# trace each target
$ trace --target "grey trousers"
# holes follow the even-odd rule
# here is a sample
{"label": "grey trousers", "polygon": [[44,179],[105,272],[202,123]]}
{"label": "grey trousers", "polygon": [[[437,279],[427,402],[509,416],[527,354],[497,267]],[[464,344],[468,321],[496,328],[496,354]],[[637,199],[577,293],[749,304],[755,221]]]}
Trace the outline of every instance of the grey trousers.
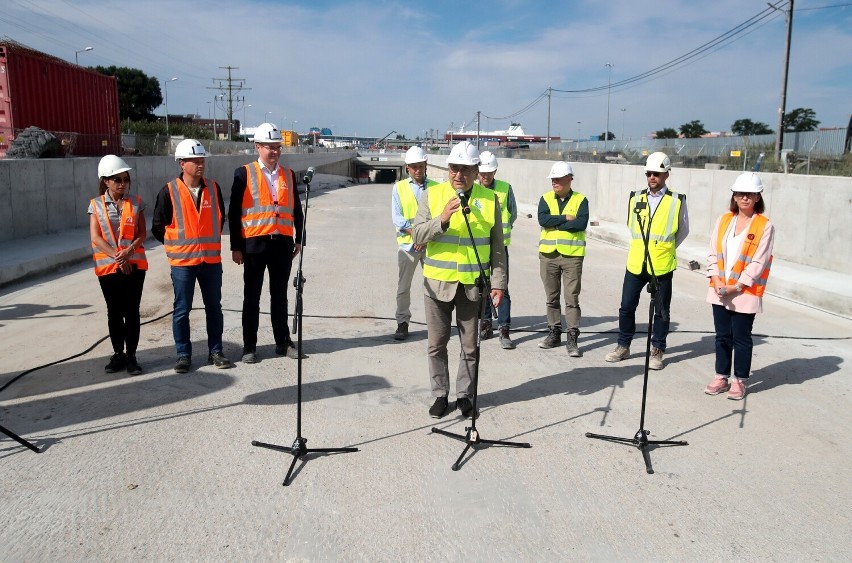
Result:
{"label": "grey trousers", "polygon": [[448,396],[450,388],[447,344],[450,339],[453,308],[456,312],[456,324],[461,338],[461,350],[456,383],[456,394],[458,398],[471,396],[473,392],[472,383],[476,362],[478,328],[477,324],[478,310],[478,302],[469,300],[466,295],[462,284],[458,284],[456,294],[452,302],[442,302],[425,295],[425,312],[428,331],[428,356],[432,395],[436,397]]}
{"label": "grey trousers", "polygon": [[425,251],[408,251],[398,248],[398,283],[396,299],[396,312],[395,316],[398,324],[410,322],[411,316],[410,306],[411,300],[411,290],[412,280],[418,263],[422,266],[425,254]]}
{"label": "grey trousers", "polygon": [[556,253],[546,255],[540,253],[540,274],[544,287],[546,302],[547,323],[549,327],[561,326],[560,289],[564,294],[565,308],[566,332],[579,333],[581,310],[579,303],[579,296],[581,289],[581,283],[583,260],[583,256],[566,256]]}

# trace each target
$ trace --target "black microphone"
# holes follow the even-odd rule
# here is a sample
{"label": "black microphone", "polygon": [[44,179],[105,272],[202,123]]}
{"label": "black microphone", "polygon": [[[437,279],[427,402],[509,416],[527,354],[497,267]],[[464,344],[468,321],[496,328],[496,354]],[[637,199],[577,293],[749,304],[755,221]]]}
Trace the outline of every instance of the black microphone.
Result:
{"label": "black microphone", "polygon": [[470,212],[469,204],[467,196],[461,188],[460,188],[455,191],[461,203],[462,212],[466,214]]}
{"label": "black microphone", "polygon": [[310,166],[304,174],[303,179],[303,183],[308,184],[311,182],[315,173],[315,168]]}
{"label": "black microphone", "polygon": [[638,214],[647,207],[647,202],[643,201],[637,201],[635,204],[634,213]]}

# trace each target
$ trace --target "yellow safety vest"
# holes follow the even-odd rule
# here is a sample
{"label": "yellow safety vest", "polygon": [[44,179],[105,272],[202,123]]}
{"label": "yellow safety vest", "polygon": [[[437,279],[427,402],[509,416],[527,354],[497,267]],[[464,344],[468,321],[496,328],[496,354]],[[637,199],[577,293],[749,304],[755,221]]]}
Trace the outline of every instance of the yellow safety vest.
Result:
{"label": "yellow safety vest", "polygon": [[[542,228],[539,245],[539,253],[551,253],[555,251],[564,256],[585,256],[586,238],[586,231],[570,232],[554,228],[550,229]],[[586,199],[584,195],[578,192],[572,191],[563,211],[560,213],[558,199],[555,192],[551,191],[544,194],[542,198],[548,206],[551,215],[561,215],[570,214],[576,216],[582,203]]]}
{"label": "yellow safety vest", "polygon": [[[457,282],[472,286],[480,275],[476,258],[461,207],[452,216],[445,232],[427,244],[423,270],[424,277],[440,281]],[[490,234],[494,224],[496,197],[492,190],[475,183],[468,198],[471,211],[468,218],[479,257],[486,274],[490,276]],[[446,205],[457,194],[449,181],[430,187],[428,193],[429,205],[432,217],[439,217]]]}
{"label": "yellow safety vest", "polygon": [[511,242],[511,234],[510,213],[508,207],[508,197],[510,186],[508,182],[494,179],[493,184],[493,191],[497,194],[501,209],[501,215],[503,226],[504,246],[509,246]]}
{"label": "yellow safety vest", "polygon": [[636,275],[641,275],[645,261],[645,255],[643,238],[635,211],[637,202],[645,202],[646,206],[638,212],[649,238],[648,248],[654,273],[659,276],[675,270],[677,265],[675,244],[678,227],[678,218],[682,203],[687,196],[666,190],[650,221],[650,233],[648,229],[650,206],[647,199],[647,190],[632,192],[629,200],[627,224],[632,236],[629,248],[627,262],[627,270]]}
{"label": "yellow safety vest", "polygon": [[[414,194],[409,178],[406,178],[397,182],[396,186],[402,210],[403,217],[411,223],[415,217],[418,207],[418,201]],[[410,234],[405,233],[397,235],[398,245],[412,244],[413,240]],[[438,183],[427,178],[425,186],[427,188]]]}

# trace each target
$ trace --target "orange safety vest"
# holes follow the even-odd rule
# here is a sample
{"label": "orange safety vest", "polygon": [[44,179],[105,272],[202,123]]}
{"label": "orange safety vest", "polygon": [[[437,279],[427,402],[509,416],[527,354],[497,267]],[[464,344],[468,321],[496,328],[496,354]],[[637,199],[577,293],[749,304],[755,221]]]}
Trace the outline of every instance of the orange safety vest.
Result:
{"label": "orange safety vest", "polygon": [[246,170],[247,184],[243,197],[241,221],[243,238],[247,238],[275,234],[293,236],[295,231],[294,226],[294,195],[289,183],[291,169],[279,166],[278,175],[276,198],[272,199],[266,178],[261,169],[260,163],[256,161],[244,166]]}
{"label": "orange safety vest", "polygon": [[200,194],[200,208],[196,208],[192,195],[180,177],[168,184],[168,188],[173,208],[172,222],[165,228],[164,245],[169,264],[173,266],[192,266],[204,263],[221,263],[221,218],[218,203],[219,187],[215,181],[210,180]]}
{"label": "orange safety vest", "polygon": [[[745,267],[752,262],[754,254],[759,244],[768,220],[761,214],[756,214],[753,218],[741,248],[741,252],[732,266],[730,279],[724,279],[725,269],[723,249],[724,238],[735,213],[727,213],[721,218],[715,248],[717,259],[717,268],[720,276],[726,285],[737,284],[741,274]],[[752,286],[743,286],[743,292],[759,297],[763,295],[769,275],[773,257],[771,256]],[[709,285],[713,285],[711,280]]]}
{"label": "orange safety vest", "polygon": [[[138,195],[124,197],[120,221],[119,236],[117,240],[110,223],[106,203],[105,195],[90,200],[95,213],[101,234],[107,243],[119,251],[129,247],[136,237],[139,210],[141,206],[141,199]],[[97,276],[103,276],[119,272],[119,266],[113,257],[102,252],[93,242],[93,259],[95,263],[94,271]],[[139,245],[135,250],[129,262],[140,270],[148,270],[148,264],[143,246]]]}

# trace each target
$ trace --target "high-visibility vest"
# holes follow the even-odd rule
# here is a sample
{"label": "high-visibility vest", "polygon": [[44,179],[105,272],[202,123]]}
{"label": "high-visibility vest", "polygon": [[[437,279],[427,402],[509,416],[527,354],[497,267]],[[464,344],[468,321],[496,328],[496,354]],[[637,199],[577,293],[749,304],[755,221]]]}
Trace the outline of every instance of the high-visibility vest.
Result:
{"label": "high-visibility vest", "polygon": [[258,161],[243,166],[246,170],[247,185],[243,196],[241,221],[243,238],[247,238],[275,234],[294,236],[294,191],[289,183],[292,174],[289,168],[279,166],[276,190],[276,199],[272,199],[267,180],[261,169]]}
{"label": "high-visibility vest", "polygon": [[499,203],[501,207],[501,216],[503,228],[504,246],[509,246],[511,242],[511,232],[512,228],[510,222],[510,213],[508,207],[508,197],[510,186],[508,182],[494,179],[492,189],[497,194]]}
{"label": "high-visibility vest", "polygon": [[[437,280],[473,285],[479,276],[479,269],[461,207],[451,217],[447,230],[427,244],[423,270],[424,277]],[[478,184],[474,184],[469,196],[469,206],[471,211],[468,218],[478,254],[486,275],[490,275],[490,234],[494,224],[496,198],[492,190],[485,188]],[[428,191],[429,205],[432,217],[440,216],[449,200],[456,197],[456,192],[449,181],[431,186]]]}
{"label": "high-visibility vest", "polygon": [[[732,285],[737,283],[745,267],[752,262],[755,252],[758,247],[768,221],[763,214],[755,214],[752,220],[748,231],[742,245],[740,254],[736,259],[731,268],[730,278],[725,278],[726,267],[724,261],[724,238],[735,213],[726,213],[721,219],[714,249],[716,251],[719,276],[725,285]],[[764,293],[771,267],[773,256],[771,256],[762,271],[751,286],[743,286],[743,293],[748,293],[761,298]],[[711,280],[709,285],[713,285]]]}
{"label": "high-visibility vest", "polygon": [[[636,275],[641,274],[645,263],[645,248],[638,218],[640,216],[649,240],[648,249],[654,273],[659,276],[675,270],[677,265],[676,254],[676,236],[678,228],[678,218],[682,203],[687,197],[667,190],[650,219],[650,232],[648,232],[650,208],[647,198],[647,190],[631,192],[628,208],[628,219],[627,224],[632,236],[628,252],[627,270]],[[639,210],[638,217],[636,211],[636,202],[644,202],[645,206]]]}
{"label": "high-visibility vest", "polygon": [[[128,248],[136,237],[141,203],[141,197],[137,195],[125,196],[123,200],[118,237],[117,239],[110,223],[106,203],[106,197],[103,195],[90,201],[95,213],[101,234],[105,241],[117,250]],[[95,275],[100,276],[105,276],[119,271],[119,266],[113,257],[104,253],[92,242]],[[140,244],[135,250],[131,257],[129,262],[140,270],[148,270],[148,264],[143,245]]]}
{"label": "high-visibility vest", "polygon": [[[586,231],[570,232],[554,228],[548,229],[542,228],[539,245],[539,253],[551,253],[556,251],[565,256],[585,256],[586,238]],[[559,212],[559,203],[555,192],[551,191],[544,194],[542,198],[548,206],[551,215],[562,215],[569,214],[576,216],[582,203],[586,199],[584,195],[576,191],[572,191],[563,211]]]}
{"label": "high-visibility vest", "polygon": [[204,263],[221,263],[221,218],[218,204],[219,198],[219,188],[216,182],[211,180],[207,181],[207,189],[203,189],[200,194],[200,208],[197,209],[191,193],[180,177],[168,184],[168,188],[173,208],[172,222],[165,228],[164,245],[168,261],[173,266],[192,266]]}
{"label": "high-visibility vest", "polygon": [[[416,215],[418,207],[418,201],[414,194],[414,190],[409,179],[406,178],[395,183],[402,210],[402,217],[412,223]],[[413,240],[409,233],[397,234],[397,240],[399,245],[412,244]],[[438,183],[427,178],[425,187],[428,188]]]}

